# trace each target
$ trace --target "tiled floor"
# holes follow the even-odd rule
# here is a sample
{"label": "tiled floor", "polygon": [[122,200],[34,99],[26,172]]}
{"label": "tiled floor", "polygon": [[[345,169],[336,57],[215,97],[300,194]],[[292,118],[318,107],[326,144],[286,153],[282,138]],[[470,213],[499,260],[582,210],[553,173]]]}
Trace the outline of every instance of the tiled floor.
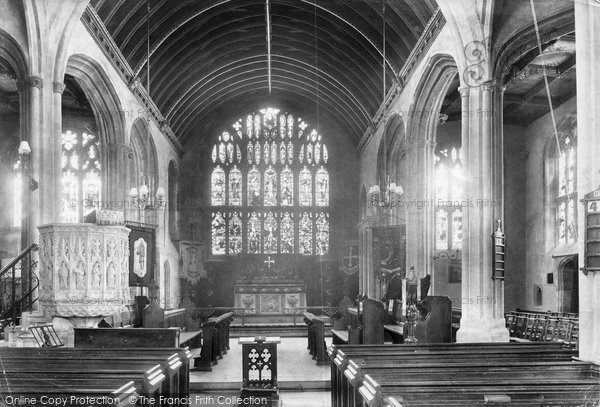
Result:
{"label": "tiled floor", "polygon": [[[281,405],[285,407],[327,407],[331,406],[329,387],[330,374],[329,365],[318,366],[308,353],[306,338],[297,338],[283,337],[278,347],[278,377]],[[214,366],[212,372],[191,372],[191,389],[194,394],[192,397],[194,406],[230,406],[230,398],[238,395],[242,384],[241,361],[241,346],[236,338],[230,340],[230,351]],[[326,344],[330,345],[330,338],[326,338]]]}

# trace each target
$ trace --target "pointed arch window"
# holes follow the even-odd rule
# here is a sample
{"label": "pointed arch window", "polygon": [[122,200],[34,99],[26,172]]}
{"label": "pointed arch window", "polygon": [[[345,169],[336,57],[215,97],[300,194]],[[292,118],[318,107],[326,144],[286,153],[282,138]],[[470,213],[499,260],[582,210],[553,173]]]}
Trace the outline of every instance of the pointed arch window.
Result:
{"label": "pointed arch window", "polygon": [[213,255],[264,254],[286,254],[323,255],[329,252],[330,177],[328,168],[329,154],[324,138],[315,127],[295,115],[270,107],[252,113],[238,119],[219,133],[211,151],[212,168],[210,193],[213,217],[212,229]]}
{"label": "pointed arch window", "polygon": [[557,211],[556,216],[556,231],[558,244],[568,244],[573,243],[577,240],[576,236],[577,222],[576,204],[577,200],[576,159],[576,132],[574,128],[569,134],[562,138],[560,148],[555,161],[558,186],[557,184],[555,199]]}
{"label": "pointed arch window", "polygon": [[462,203],[464,199],[462,177],[462,151],[459,145],[453,144],[449,144],[445,145],[441,144],[436,148],[434,157],[435,163],[434,167],[435,193],[436,194],[435,245],[435,250],[460,250],[462,245]]}
{"label": "pointed arch window", "polygon": [[61,135],[61,161],[62,175],[61,182],[63,202],[62,211],[62,221],[68,223],[76,223],[81,221],[83,217],[95,209],[99,204],[101,196],[101,160],[100,143],[97,135],[84,132],[80,133],[68,130]]}

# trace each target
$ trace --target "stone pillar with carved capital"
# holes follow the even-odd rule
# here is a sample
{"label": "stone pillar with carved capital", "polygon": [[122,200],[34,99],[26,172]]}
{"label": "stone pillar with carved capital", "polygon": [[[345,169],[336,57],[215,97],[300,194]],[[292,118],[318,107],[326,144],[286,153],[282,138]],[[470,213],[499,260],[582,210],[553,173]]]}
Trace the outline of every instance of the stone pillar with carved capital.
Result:
{"label": "stone pillar with carved capital", "polygon": [[[31,153],[27,159],[28,163],[22,163],[22,165],[28,165],[26,171],[31,179],[39,180],[43,170],[43,163],[42,159],[43,155],[42,139],[40,131],[41,113],[42,102],[41,101],[41,95],[43,84],[42,78],[35,76],[30,76],[18,83],[18,88],[20,96],[21,136],[21,140],[28,141],[31,149]],[[22,196],[23,208],[24,213],[23,218],[21,238],[21,245],[23,248],[33,242],[37,242],[38,232],[35,226],[40,216],[40,207],[43,203],[38,192],[30,191],[28,179],[23,179],[23,192]]]}
{"label": "stone pillar with carved capital", "polygon": [[462,318],[457,337],[457,342],[480,342],[509,341],[503,313],[504,303],[503,289],[503,280],[492,278],[493,253],[491,240],[496,220],[502,217],[503,200],[502,191],[502,155],[501,132],[493,115],[497,114],[498,88],[494,82],[485,82],[459,88],[462,100],[462,137],[463,169],[465,177],[465,199],[469,204],[464,206],[463,213]]}
{"label": "stone pillar with carved capital", "polygon": [[45,222],[60,222],[62,214],[62,189],[60,180],[62,176],[61,158],[62,112],[62,95],[65,89],[65,84],[60,82],[53,82],[53,112],[54,124],[53,133],[54,137],[49,137],[47,146],[48,150],[47,157],[48,161],[47,172],[51,176],[50,184],[47,188],[53,190],[52,195],[46,196],[49,208],[49,212],[44,219]]}
{"label": "stone pillar with carved capital", "polygon": [[407,198],[408,204],[407,236],[414,236],[414,239],[407,239],[407,268],[414,266],[421,278],[428,274],[434,278],[432,253],[433,249],[434,214],[433,205],[434,194],[432,180],[434,179],[433,168],[435,143],[428,139],[423,138],[413,143],[408,154],[411,159],[410,168],[415,169],[416,172],[412,178],[412,185],[409,185],[409,192]]}

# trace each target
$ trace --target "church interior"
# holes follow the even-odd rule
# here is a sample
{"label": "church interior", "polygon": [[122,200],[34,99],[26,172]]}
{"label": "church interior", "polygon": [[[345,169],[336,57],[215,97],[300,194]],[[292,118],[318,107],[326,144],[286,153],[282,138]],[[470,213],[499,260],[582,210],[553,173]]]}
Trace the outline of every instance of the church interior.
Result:
{"label": "church interior", "polygon": [[0,0],[0,405],[32,405],[43,396],[71,397],[65,405],[123,405],[406,406],[439,405],[600,406],[600,111],[600,15],[600,0]]}

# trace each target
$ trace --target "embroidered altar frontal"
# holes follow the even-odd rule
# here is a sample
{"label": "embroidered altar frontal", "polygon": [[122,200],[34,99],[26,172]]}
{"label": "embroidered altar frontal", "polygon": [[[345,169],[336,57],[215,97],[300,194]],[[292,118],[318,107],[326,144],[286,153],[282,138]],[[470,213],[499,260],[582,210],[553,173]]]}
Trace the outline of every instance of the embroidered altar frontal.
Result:
{"label": "embroidered altar frontal", "polygon": [[283,284],[259,282],[251,283],[239,283],[234,286],[234,299],[235,307],[240,307],[245,308],[245,315],[285,315],[294,314],[297,309],[306,307],[306,285],[299,283],[289,283]]}

